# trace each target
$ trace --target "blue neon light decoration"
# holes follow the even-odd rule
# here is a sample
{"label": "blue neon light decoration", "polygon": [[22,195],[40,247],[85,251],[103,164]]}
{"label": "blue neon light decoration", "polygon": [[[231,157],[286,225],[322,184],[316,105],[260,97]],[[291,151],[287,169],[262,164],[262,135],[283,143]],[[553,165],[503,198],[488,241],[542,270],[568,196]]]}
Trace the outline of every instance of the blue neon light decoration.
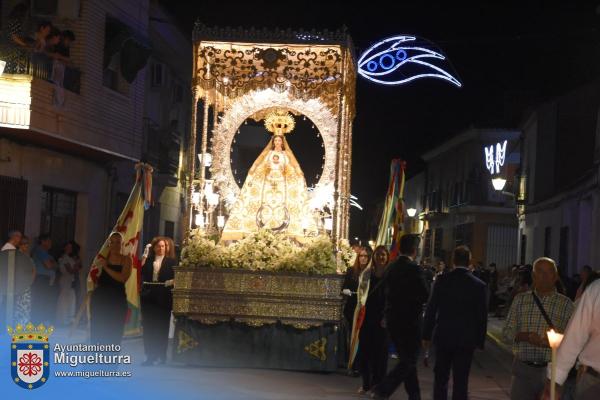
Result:
{"label": "blue neon light decoration", "polygon": [[455,76],[456,74],[446,57],[430,42],[425,39],[407,35],[400,35],[385,39],[373,45],[362,54],[358,61],[358,73],[365,78],[377,83],[388,85],[398,85],[407,83],[420,78],[435,78],[445,80],[459,87],[463,86]]}

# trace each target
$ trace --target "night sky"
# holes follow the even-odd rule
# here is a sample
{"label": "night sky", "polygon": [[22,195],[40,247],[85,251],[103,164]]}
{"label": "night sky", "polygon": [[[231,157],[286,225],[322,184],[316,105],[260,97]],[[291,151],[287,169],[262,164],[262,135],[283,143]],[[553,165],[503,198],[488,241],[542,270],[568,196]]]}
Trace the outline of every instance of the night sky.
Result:
{"label": "night sky", "polygon": [[[424,168],[420,155],[470,126],[500,128],[516,128],[528,111],[538,104],[593,79],[600,70],[600,2],[589,2],[584,5],[565,4],[558,6],[545,5],[540,1],[511,5],[501,1],[493,5],[461,6],[453,2],[411,2],[379,3],[374,1],[362,2],[360,7],[349,7],[347,1],[295,2],[237,1],[217,2],[196,1],[192,2],[160,1],[177,20],[182,30],[191,34],[194,21],[198,18],[207,25],[227,26],[334,29],[347,25],[358,55],[379,39],[398,34],[412,34],[426,38],[437,44],[450,60],[463,84],[461,89],[440,80],[421,80],[405,86],[383,87],[359,78],[357,85],[357,114],[354,124],[352,191],[368,209],[383,200],[389,176],[389,163],[392,158],[401,157],[408,162],[408,177]],[[366,212],[352,212],[351,235],[363,235]]]}

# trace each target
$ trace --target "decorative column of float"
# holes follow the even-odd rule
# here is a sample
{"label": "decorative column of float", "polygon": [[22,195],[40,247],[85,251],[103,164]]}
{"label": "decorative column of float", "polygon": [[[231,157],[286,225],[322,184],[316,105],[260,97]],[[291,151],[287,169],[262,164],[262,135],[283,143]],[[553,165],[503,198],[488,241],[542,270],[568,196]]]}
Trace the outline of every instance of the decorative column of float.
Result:
{"label": "decorative column of float", "polygon": [[[204,212],[203,204],[205,203],[204,194],[204,188],[206,175],[205,156],[207,148],[208,124],[208,118],[210,100],[209,97],[209,91],[206,89],[204,98],[203,117],[202,135],[201,142],[201,149],[200,154],[202,154],[200,165],[199,188],[199,195],[201,207],[201,212]],[[203,214],[203,218],[205,217]]]}
{"label": "decorative column of float", "polygon": [[[342,112],[344,103],[343,86],[344,78],[342,75],[342,83],[338,90],[338,113],[337,117],[336,162],[335,174],[334,195],[334,208],[332,211],[333,216],[332,239],[336,246],[337,251],[340,234],[341,220],[343,213],[340,207],[343,201],[343,192],[340,193],[341,186],[340,183],[343,177],[342,171],[340,167],[343,162],[343,145],[342,140],[343,129]],[[342,70],[344,70],[344,52],[341,53],[342,61]]]}
{"label": "decorative column of float", "polygon": [[347,103],[344,112],[345,134],[344,144],[346,142],[345,161],[344,169],[346,169],[345,176],[345,186],[344,190],[348,199],[345,204],[346,209],[344,215],[343,229],[342,238],[349,238],[349,228],[350,210],[349,197],[351,193],[351,184],[350,173],[352,165],[352,127],[349,115],[350,111]]}
{"label": "decorative column of float", "polygon": [[195,152],[197,136],[197,111],[199,96],[199,91],[197,86],[194,82],[192,89],[192,108],[190,134],[190,140],[188,146],[187,162],[188,174],[188,185],[186,199],[186,207],[183,220],[184,237],[187,238],[192,225],[193,214],[192,209],[192,201],[194,190],[195,164],[196,152]]}

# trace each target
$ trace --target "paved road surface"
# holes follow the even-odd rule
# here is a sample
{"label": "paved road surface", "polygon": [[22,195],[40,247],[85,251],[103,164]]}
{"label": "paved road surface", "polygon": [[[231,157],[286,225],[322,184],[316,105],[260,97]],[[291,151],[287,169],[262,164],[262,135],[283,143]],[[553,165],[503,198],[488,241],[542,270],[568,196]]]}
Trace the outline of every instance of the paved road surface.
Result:
{"label": "paved road surface", "polygon": [[[132,378],[60,378],[52,376],[43,387],[30,391],[19,388],[11,382],[8,359],[0,364],[0,389],[11,398],[51,399],[63,397],[67,392],[70,398],[76,398],[129,399],[140,396],[146,400],[203,399],[217,400],[242,399],[295,400],[320,399],[333,400],[366,398],[356,394],[361,378],[352,378],[340,373],[321,374],[268,370],[220,368],[191,368],[181,365],[143,367],[139,365],[144,359],[141,339],[124,340],[122,354],[131,354],[133,362],[131,366],[123,366],[120,370],[132,370]],[[508,398],[510,355],[490,341],[485,351],[476,353],[471,374],[471,400],[503,400]],[[420,376],[423,400],[432,399],[432,369],[420,365]],[[85,343],[83,333],[79,332],[74,338],[67,339],[65,332],[59,330],[51,339],[53,343]],[[397,400],[408,399],[402,387],[391,399]],[[3,358],[8,357],[5,352],[1,354]]]}

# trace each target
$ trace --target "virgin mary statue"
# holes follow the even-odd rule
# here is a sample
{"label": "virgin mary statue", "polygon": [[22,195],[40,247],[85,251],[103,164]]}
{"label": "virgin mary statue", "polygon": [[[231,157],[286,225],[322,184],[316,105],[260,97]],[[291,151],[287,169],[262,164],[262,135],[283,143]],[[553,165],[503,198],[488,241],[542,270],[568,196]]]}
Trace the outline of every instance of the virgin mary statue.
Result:
{"label": "virgin mary statue", "polygon": [[265,128],[273,134],[267,145],[254,162],[249,171],[238,198],[232,208],[222,234],[221,241],[238,240],[251,233],[261,229],[267,229],[302,241],[306,233],[316,230],[314,218],[309,207],[307,185],[302,171],[284,136],[294,129],[295,121],[290,113],[278,110],[271,113],[265,118]]}

